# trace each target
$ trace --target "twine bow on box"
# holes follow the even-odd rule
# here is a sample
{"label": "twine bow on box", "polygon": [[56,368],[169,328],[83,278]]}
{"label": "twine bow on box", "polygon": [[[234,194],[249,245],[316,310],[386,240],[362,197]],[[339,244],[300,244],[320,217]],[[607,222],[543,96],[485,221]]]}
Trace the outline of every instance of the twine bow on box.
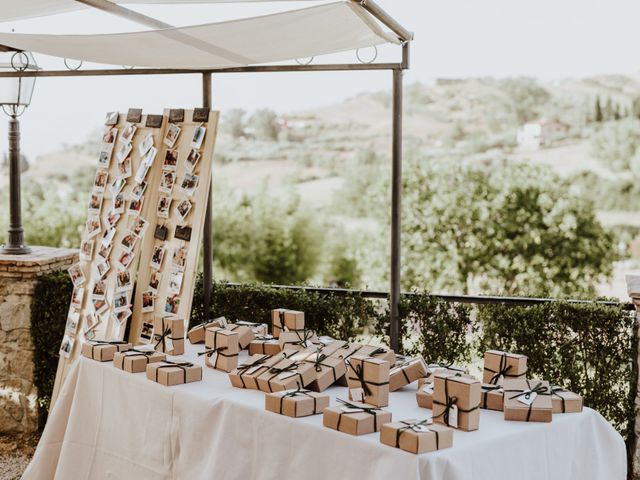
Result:
{"label": "twine bow on box", "polygon": [[353,361],[351,360],[347,362],[348,367],[355,373],[356,377],[349,377],[350,380],[355,380],[359,382],[364,392],[365,396],[371,396],[372,392],[369,385],[376,386],[381,386],[388,385],[390,382],[376,382],[365,380],[364,375],[364,367],[363,363],[359,363],[354,366],[351,362]]}
{"label": "twine bow on box", "polygon": [[[527,400],[531,399],[532,394],[541,395],[551,395],[548,388],[539,382],[532,388],[530,380],[526,380],[527,385],[528,389],[526,390],[505,390],[505,393],[509,392],[513,393],[518,392],[516,395],[510,396],[509,399],[516,399],[522,397]],[[534,401],[530,402],[528,406],[528,410],[526,420],[529,423],[535,398]]]}
{"label": "twine bow on box", "polygon": [[[432,423],[432,419],[424,419],[426,420],[412,422],[402,421],[398,422],[406,425],[396,430],[396,448],[400,448],[400,438],[403,432],[412,431],[419,434],[424,433],[435,433],[436,445],[436,450],[440,449],[439,448],[439,431],[429,428]],[[422,430],[426,427],[427,431]]]}
{"label": "twine bow on box", "polygon": [[[441,402],[434,399],[432,404],[443,406],[445,407],[444,411],[439,414],[439,415],[432,417],[434,419],[442,417],[443,421],[445,425],[450,426],[450,418],[451,412],[454,406],[457,408],[458,412],[465,413],[470,413],[480,408],[479,404],[470,409],[463,409],[458,406],[458,398],[455,396],[449,397],[448,385],[450,380],[449,376],[444,378],[445,386],[445,403]],[[457,425],[454,426],[457,428]]]}
{"label": "twine bow on box", "polygon": [[96,347],[106,346],[110,345],[115,346],[117,351],[121,350],[117,347],[120,345],[127,345],[128,343],[129,342],[121,341],[112,341],[96,340],[91,342],[91,357],[95,359],[95,351]]}
{"label": "twine bow on box", "polygon": [[[311,391],[303,388],[302,384],[298,381],[296,390],[290,391],[285,392],[280,398],[279,413],[283,415],[283,404],[285,398],[292,398],[303,395],[313,399],[313,414],[317,413],[317,398],[311,394]],[[294,416],[296,412],[294,409]]]}
{"label": "twine bow on box", "polygon": [[349,412],[343,412],[339,413],[338,422],[336,428],[339,431],[341,422],[343,415],[351,413],[359,413],[361,412],[369,414],[373,416],[374,426],[374,432],[378,430],[377,425],[377,412],[382,412],[383,410],[381,408],[359,404],[355,404],[344,400],[337,397],[336,402],[343,404],[346,408],[351,408],[359,411]]}
{"label": "twine bow on box", "polygon": [[186,379],[187,369],[194,366],[191,362],[174,362],[167,360],[163,360],[160,365],[156,368],[155,381],[158,382],[159,369],[174,368],[176,367],[181,369],[183,373],[183,383],[186,383]]}
{"label": "twine bow on box", "polygon": [[507,364],[508,361],[506,353],[502,353],[498,370],[496,371],[486,367],[485,365],[484,370],[493,373],[492,377],[488,383],[495,385],[497,385],[500,377],[505,378],[508,376],[508,372],[511,370],[512,366]]}
{"label": "twine bow on box", "polygon": [[298,338],[298,340],[284,342],[284,345],[297,345],[305,347],[307,346],[307,342],[311,341],[311,340],[315,334],[312,330],[308,330],[305,327],[302,338],[299,331],[295,331]]}
{"label": "twine bow on box", "polygon": [[133,349],[126,351],[122,353],[126,357],[136,357],[141,356],[146,358],[146,363],[149,364],[150,362],[150,357],[157,352],[153,351],[144,351]]}
{"label": "twine bow on box", "polygon": [[483,395],[483,400],[481,408],[483,409],[487,409],[488,405],[488,393],[496,391],[497,392],[502,391],[502,386],[498,385],[488,384],[484,384],[480,386],[482,391],[486,395]]}
{"label": "twine bow on box", "polygon": [[260,358],[250,363],[246,363],[242,365],[238,368],[238,375],[242,376],[243,375],[250,369],[264,364],[268,360],[272,358],[272,355],[265,355]]}

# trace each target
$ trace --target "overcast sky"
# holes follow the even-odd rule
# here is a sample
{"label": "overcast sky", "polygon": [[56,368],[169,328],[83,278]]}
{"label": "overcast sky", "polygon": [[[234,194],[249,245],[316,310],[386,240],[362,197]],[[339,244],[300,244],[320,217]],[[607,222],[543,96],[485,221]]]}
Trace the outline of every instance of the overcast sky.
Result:
{"label": "overcast sky", "polygon": [[[544,79],[587,76],[600,73],[637,73],[638,66],[640,2],[629,0],[465,0],[377,0],[384,8],[415,34],[411,68],[406,77],[406,82],[427,81],[439,77],[504,76],[528,75]],[[31,159],[40,154],[58,149],[61,145],[83,141],[92,130],[101,124],[105,111],[141,107],[151,113],[159,113],[163,107],[191,107],[199,105],[201,98],[200,78],[197,74],[155,77],[118,77],[38,80],[32,105],[23,118],[23,151]],[[282,112],[333,103],[363,91],[373,91],[390,88],[390,72],[337,73],[239,74],[214,76],[214,106],[222,111],[235,107],[251,110],[266,107]],[[0,30],[24,33],[89,33],[140,30],[135,25],[101,12],[85,11],[26,21],[0,24]],[[282,4],[156,6],[133,7],[139,11],[176,25],[188,25],[262,14],[284,9]],[[40,64],[48,68],[63,68],[62,61],[35,56]],[[0,120],[0,151],[6,150],[6,122]],[[307,6],[310,2],[285,2],[287,8]],[[392,58],[396,51],[386,50],[380,53],[383,59]],[[337,59],[353,60],[355,55],[350,54]]]}

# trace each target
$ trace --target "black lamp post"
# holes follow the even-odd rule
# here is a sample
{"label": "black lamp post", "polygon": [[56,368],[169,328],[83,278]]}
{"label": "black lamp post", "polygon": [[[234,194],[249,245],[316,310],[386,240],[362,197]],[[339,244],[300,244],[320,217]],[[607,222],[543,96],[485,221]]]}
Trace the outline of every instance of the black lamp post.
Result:
{"label": "black lamp post", "polygon": [[[5,114],[9,116],[8,138],[9,142],[9,173],[10,217],[7,242],[0,250],[0,254],[20,255],[30,253],[31,249],[25,245],[21,216],[21,169],[20,146],[20,133],[18,117],[22,114],[31,101],[35,83],[35,77],[25,77],[17,76],[0,80],[0,105]],[[14,71],[17,73],[39,69],[32,54],[27,52],[8,52],[3,54],[4,58],[0,57],[0,71]]]}

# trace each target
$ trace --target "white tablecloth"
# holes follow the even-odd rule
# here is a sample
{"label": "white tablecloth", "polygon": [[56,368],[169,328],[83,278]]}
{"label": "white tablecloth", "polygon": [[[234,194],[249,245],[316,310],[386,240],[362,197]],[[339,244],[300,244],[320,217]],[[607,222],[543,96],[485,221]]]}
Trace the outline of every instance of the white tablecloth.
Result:
{"label": "white tablecloth", "polygon": [[[392,479],[453,480],[626,480],[625,446],[621,437],[597,412],[587,409],[578,414],[555,415],[551,424],[504,422],[501,412],[481,411],[480,431],[470,432],[455,431],[453,448],[422,455],[415,455],[381,444],[378,433],[356,437],[323,427],[321,415],[295,419],[265,411],[263,392],[231,388],[227,375],[205,367],[203,381],[175,387],[166,387],[147,380],[144,374],[131,374],[116,369],[112,363],[101,363],[80,357],[73,367],[50,417],[34,457],[22,479],[154,479],[294,480],[347,479],[388,480]],[[431,412],[416,406],[415,385],[391,394],[389,409],[395,420],[427,417]],[[202,364],[195,352],[203,348],[187,345],[186,359]],[[346,388],[332,387],[328,391],[334,404],[335,396],[346,398]]]}

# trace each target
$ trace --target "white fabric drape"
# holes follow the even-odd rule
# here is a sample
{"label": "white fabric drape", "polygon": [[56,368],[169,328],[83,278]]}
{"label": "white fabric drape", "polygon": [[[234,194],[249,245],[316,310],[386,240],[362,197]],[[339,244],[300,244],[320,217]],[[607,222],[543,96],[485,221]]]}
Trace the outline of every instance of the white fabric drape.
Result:
{"label": "white fabric drape", "polygon": [[[481,411],[480,430],[473,432],[454,431],[453,448],[421,455],[415,455],[381,444],[378,433],[356,437],[323,427],[321,414],[296,420],[265,411],[263,393],[232,388],[226,374],[204,367],[203,381],[175,387],[165,387],[147,380],[145,374],[131,374],[118,370],[110,363],[100,363],[80,357],[72,368],[50,417],[32,462],[22,480],[75,479],[163,480],[167,479],[286,480],[366,479],[371,480],[626,480],[626,454],[623,439],[597,412],[588,409],[578,414],[554,415],[553,422],[548,424],[503,421],[502,412]],[[395,420],[428,418],[430,411],[416,407],[415,385],[391,394],[389,408]],[[195,353],[204,349],[187,345],[186,359],[195,363],[204,363]],[[347,388],[331,387],[328,391],[333,406],[337,397],[346,398]],[[240,362],[247,356],[243,351]]]}
{"label": "white fabric drape", "polygon": [[[75,0],[0,0],[0,22],[25,19],[70,12],[90,8]],[[225,3],[260,3],[277,2],[300,1],[314,1],[312,0],[109,0],[115,3],[126,5],[131,4],[202,4]]]}
{"label": "white fabric drape", "polygon": [[363,8],[351,2],[337,2],[301,9],[262,16],[210,24],[130,33],[91,35],[51,35],[0,33],[0,44],[16,48],[64,58],[114,65],[132,65],[140,67],[201,69],[253,65],[316,56],[383,44],[389,42],[398,43],[394,35],[386,34]]}

